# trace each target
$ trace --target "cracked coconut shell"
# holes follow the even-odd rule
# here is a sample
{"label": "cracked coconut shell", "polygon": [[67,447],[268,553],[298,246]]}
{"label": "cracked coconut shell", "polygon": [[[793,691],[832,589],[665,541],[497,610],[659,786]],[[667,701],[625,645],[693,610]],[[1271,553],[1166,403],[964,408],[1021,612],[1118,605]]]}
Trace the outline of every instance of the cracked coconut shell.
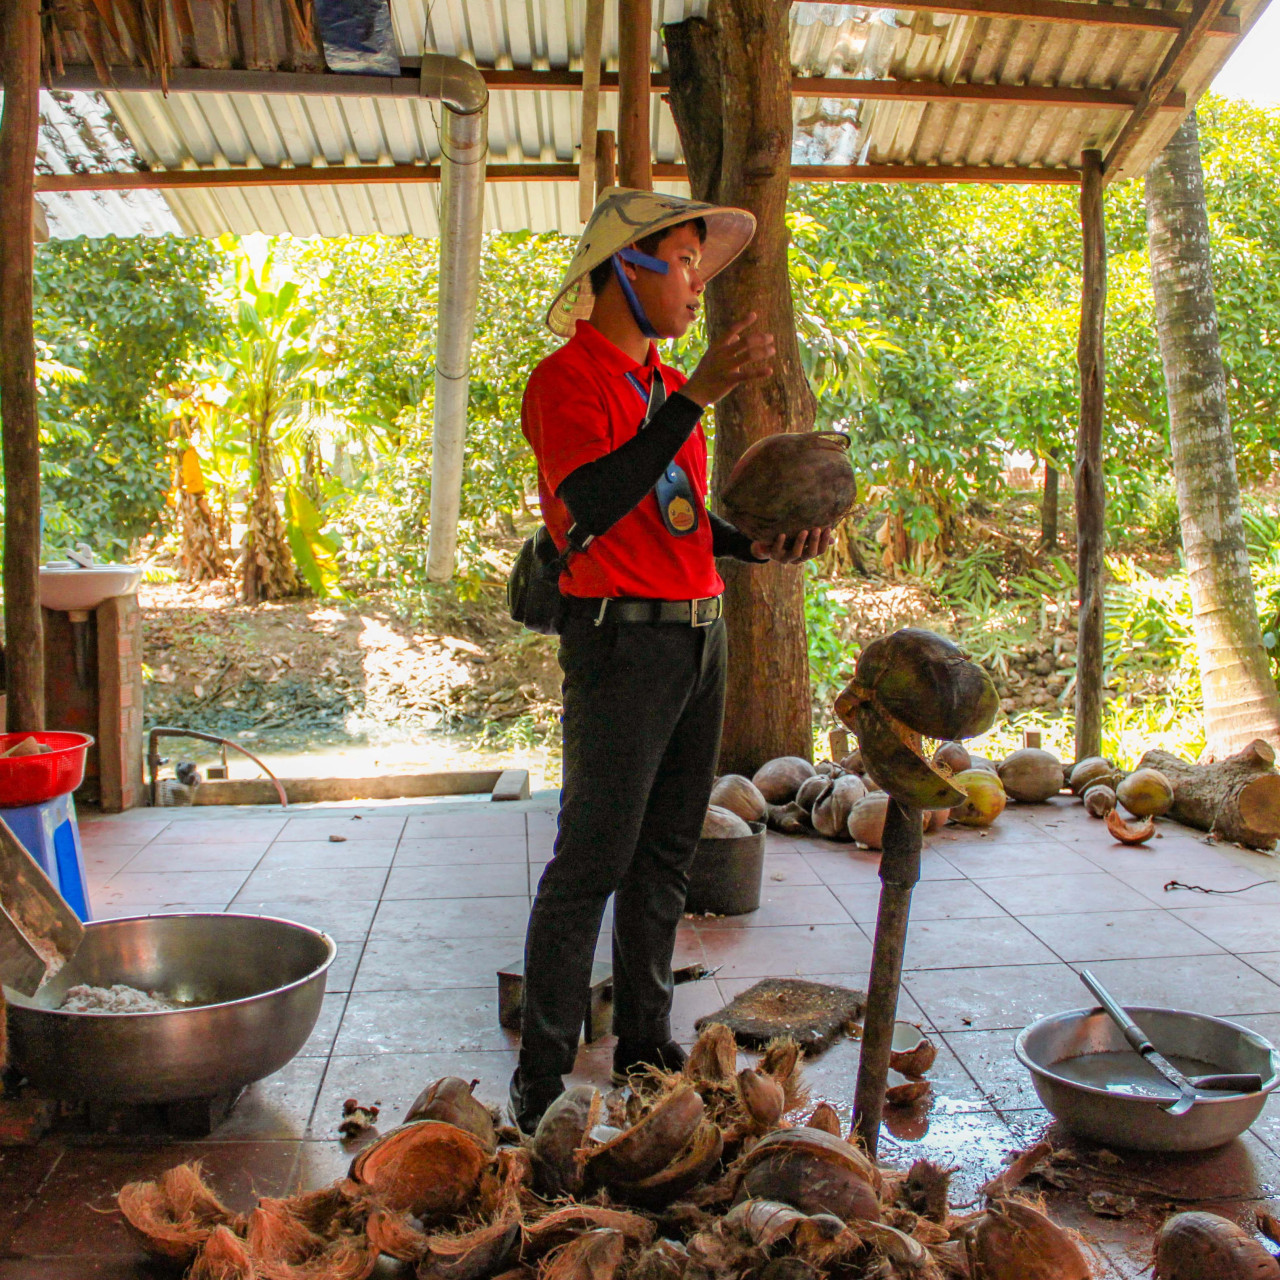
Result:
{"label": "cracked coconut shell", "polygon": [[1261,1244],[1235,1223],[1216,1214],[1200,1211],[1191,1211],[1173,1215],[1163,1225],[1156,1240],[1154,1280],[1280,1280],[1280,1264]]}
{"label": "cracked coconut shell", "polygon": [[780,535],[792,536],[799,532],[833,526],[850,512],[856,499],[856,482],[848,455],[850,437],[840,432],[775,433],[756,442],[744,452],[732,470],[722,495],[725,517],[753,539],[771,543]]}
{"label": "cracked coconut shell", "polygon": [[354,1157],[349,1176],[355,1183],[370,1188],[384,1207],[397,1212],[409,1211],[419,1218],[460,1212],[476,1194],[481,1174],[489,1162],[489,1152],[474,1134],[443,1121],[425,1120],[394,1129]]}
{"label": "cracked coconut shell", "polygon": [[1091,1280],[1093,1271],[1076,1241],[1069,1233],[1027,1202],[1014,1199],[998,1199],[990,1206],[965,1237],[972,1280]]}
{"label": "cracked coconut shell", "polygon": [[858,1218],[875,1222],[880,1220],[880,1205],[873,1181],[880,1177],[870,1166],[870,1162],[847,1142],[824,1131],[804,1127],[774,1131],[762,1138],[740,1162],[741,1179],[736,1199],[755,1197],[787,1203],[807,1214],[831,1213],[842,1219]]}
{"label": "cracked coconut shell", "polygon": [[598,1185],[608,1185],[615,1182],[632,1183],[648,1178],[671,1164],[681,1153],[702,1121],[705,1108],[702,1098],[692,1084],[685,1083],[677,1086],[635,1124],[602,1145],[586,1151],[583,1160],[585,1180]]}

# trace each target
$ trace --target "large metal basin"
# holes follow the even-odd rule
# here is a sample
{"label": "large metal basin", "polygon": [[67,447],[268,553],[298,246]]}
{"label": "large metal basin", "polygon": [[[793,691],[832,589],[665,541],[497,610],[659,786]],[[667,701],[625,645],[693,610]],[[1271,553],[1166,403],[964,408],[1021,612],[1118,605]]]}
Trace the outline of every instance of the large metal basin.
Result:
{"label": "large metal basin", "polygon": [[[1120,1031],[1102,1009],[1078,1009],[1046,1017],[1026,1028],[1016,1040],[1016,1056],[1030,1070],[1035,1090],[1046,1108],[1068,1128],[1106,1146],[1155,1151],[1192,1151],[1220,1146],[1244,1132],[1257,1118],[1280,1079],[1276,1053],[1270,1043],[1254,1031],[1229,1021],[1187,1011],[1143,1006],[1125,1006],[1164,1056],[1198,1060],[1223,1073],[1258,1073],[1264,1083],[1260,1091],[1244,1094],[1201,1094],[1189,1112],[1174,1118],[1163,1109],[1160,1098],[1124,1094],[1064,1077],[1059,1064],[1087,1054],[1124,1052],[1137,1061]],[[1166,1102],[1177,1092],[1169,1085]]]}
{"label": "large metal basin", "polygon": [[[69,1100],[89,1099],[119,1104],[157,1103],[214,1096],[240,1088],[281,1068],[302,1048],[317,1021],[335,945],[327,935],[300,924],[264,916],[204,913],[160,915],[91,922],[74,959],[30,999],[6,988],[11,1059],[46,1095]],[[69,987],[81,983],[103,986],[122,983],[198,1005],[177,1011],[118,1014],[57,1011]]]}

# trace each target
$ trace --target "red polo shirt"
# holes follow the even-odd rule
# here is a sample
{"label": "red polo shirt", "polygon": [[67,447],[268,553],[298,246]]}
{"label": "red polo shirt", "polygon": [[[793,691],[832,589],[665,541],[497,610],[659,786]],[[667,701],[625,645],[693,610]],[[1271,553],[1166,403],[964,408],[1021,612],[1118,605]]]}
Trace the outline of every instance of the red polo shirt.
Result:
{"label": "red polo shirt", "polygon": [[[639,365],[600,334],[589,322],[579,320],[573,338],[537,366],[527,385],[522,404],[522,429],[537,458],[542,515],[558,547],[564,550],[572,517],[555,492],[566,477],[581,466],[616,450],[636,435],[647,407],[627,374],[633,374],[647,387],[655,369],[670,394],[687,380],[678,370],[662,365],[651,342],[646,365]],[[582,553],[574,555],[559,584],[564,594],[580,597],[625,597],[680,600],[717,596],[724,590],[712,554],[712,532],[705,512],[707,459],[705,435],[700,423],[676,455],[703,507],[696,531],[678,538],[667,531],[652,493]]]}

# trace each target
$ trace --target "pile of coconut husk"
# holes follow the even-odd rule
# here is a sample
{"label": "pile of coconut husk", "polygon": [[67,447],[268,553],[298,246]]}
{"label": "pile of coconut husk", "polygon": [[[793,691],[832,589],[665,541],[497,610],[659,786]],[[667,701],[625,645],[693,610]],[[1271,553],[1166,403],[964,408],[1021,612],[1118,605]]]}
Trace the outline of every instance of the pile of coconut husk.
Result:
{"label": "pile of coconut husk", "polygon": [[921,1160],[906,1171],[881,1168],[844,1135],[836,1111],[825,1101],[810,1110],[794,1041],[773,1042],[753,1067],[741,1069],[733,1035],[719,1024],[703,1031],[683,1072],[634,1076],[628,1088],[604,1094],[588,1085],[571,1088],[550,1107],[532,1138],[500,1126],[460,1079],[437,1080],[411,1108],[411,1120],[358,1153],[346,1177],[321,1190],[281,1199],[263,1199],[247,1214],[232,1214],[203,1181],[198,1165],[181,1165],[153,1181],[130,1183],[118,1195],[120,1209],[149,1252],[186,1268],[191,1280],[362,1280],[386,1256],[422,1280],[811,1280],[827,1275],[854,1280],[1074,1280],[1092,1275],[1084,1248],[1035,1204],[1014,1196],[1010,1170],[991,1185],[985,1208],[956,1214],[947,1202],[950,1171]]}

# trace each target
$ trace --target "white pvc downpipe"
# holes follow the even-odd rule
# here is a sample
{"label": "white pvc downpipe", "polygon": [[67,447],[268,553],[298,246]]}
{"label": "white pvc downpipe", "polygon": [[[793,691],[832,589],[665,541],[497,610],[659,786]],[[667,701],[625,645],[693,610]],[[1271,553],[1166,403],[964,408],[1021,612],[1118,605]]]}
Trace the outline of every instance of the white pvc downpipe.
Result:
{"label": "white pvc downpipe", "polygon": [[440,100],[444,108],[441,140],[440,247],[437,334],[427,578],[442,583],[453,576],[460,506],[469,393],[469,361],[478,297],[487,138],[487,88],[479,70],[457,58],[427,52],[422,58],[420,96]]}

